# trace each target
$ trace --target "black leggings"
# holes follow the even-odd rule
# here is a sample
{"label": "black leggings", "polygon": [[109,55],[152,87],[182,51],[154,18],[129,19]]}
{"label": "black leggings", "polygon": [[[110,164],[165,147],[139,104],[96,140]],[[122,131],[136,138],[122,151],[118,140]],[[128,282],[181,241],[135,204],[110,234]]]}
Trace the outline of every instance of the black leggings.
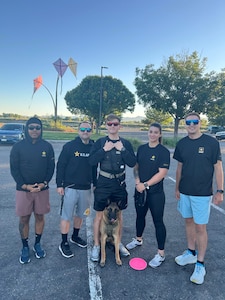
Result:
{"label": "black leggings", "polygon": [[143,207],[137,206],[135,205],[137,217],[136,215],[136,236],[141,238],[146,224],[146,215],[148,211],[148,209],[150,209],[153,221],[155,227],[156,237],[159,251],[160,250],[164,250],[165,243],[166,237],[166,229],[163,220],[164,209],[165,203],[165,195],[163,190],[162,192],[158,193],[152,193],[154,194],[147,193],[147,197],[145,205]]}

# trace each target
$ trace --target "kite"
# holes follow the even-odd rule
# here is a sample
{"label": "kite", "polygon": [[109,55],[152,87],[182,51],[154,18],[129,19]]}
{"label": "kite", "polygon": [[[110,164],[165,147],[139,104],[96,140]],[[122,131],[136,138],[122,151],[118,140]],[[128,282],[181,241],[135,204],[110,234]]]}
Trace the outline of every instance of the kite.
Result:
{"label": "kite", "polygon": [[77,70],[77,64],[71,57],[68,62],[68,65],[71,71],[74,75],[76,78]]}
{"label": "kite", "polygon": [[53,64],[55,68],[58,73],[57,83],[56,85],[56,89],[57,91],[59,77],[61,77],[61,92],[59,93],[62,93],[62,77],[64,74],[68,66],[67,63],[66,65],[60,57],[58,60],[53,63]]}
{"label": "kite", "polygon": [[65,64],[61,58],[60,58],[55,62],[53,64],[55,68],[58,73],[58,74],[62,79],[62,77],[64,74],[68,66],[69,65]]}
{"label": "kite", "polygon": [[34,93],[38,90],[37,89],[41,88],[40,87],[43,83],[42,77],[40,74],[38,77],[33,80],[34,85],[34,89],[32,97],[33,97]]}

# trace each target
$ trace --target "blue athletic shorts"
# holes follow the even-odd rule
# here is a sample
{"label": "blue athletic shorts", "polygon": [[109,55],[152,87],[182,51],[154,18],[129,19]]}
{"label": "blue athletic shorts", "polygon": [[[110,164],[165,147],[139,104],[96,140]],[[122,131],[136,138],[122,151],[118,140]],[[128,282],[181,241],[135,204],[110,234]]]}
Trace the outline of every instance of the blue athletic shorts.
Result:
{"label": "blue athletic shorts", "polygon": [[208,224],[210,213],[211,201],[212,197],[210,196],[195,196],[185,195],[180,193],[180,199],[178,202],[177,208],[179,212],[180,212],[183,218],[193,218],[194,222],[197,224]]}

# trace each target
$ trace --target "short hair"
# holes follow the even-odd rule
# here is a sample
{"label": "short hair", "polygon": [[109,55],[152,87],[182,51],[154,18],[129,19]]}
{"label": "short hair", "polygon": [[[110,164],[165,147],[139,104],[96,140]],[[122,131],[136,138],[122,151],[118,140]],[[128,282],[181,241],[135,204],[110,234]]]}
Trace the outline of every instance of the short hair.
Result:
{"label": "short hair", "polygon": [[192,112],[188,113],[185,117],[185,121],[186,119],[186,118],[193,115],[194,116],[196,116],[200,121],[200,115],[196,112]]}
{"label": "short hair", "polygon": [[84,121],[80,122],[78,127],[80,128],[81,124],[86,123],[90,125],[92,128],[92,123],[88,121]]}
{"label": "short hair", "polygon": [[107,122],[117,119],[115,120],[118,120],[119,124],[121,120],[120,117],[116,116],[118,115],[113,114],[109,114],[106,119],[106,123]]}

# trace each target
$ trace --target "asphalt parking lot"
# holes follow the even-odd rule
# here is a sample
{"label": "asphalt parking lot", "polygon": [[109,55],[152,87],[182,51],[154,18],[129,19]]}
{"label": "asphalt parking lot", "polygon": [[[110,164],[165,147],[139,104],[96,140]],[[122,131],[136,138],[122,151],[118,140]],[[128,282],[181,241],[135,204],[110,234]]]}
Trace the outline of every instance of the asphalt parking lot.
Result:
{"label": "asphalt parking lot", "polygon": [[[142,271],[136,271],[130,268],[129,260],[134,257],[142,257],[148,262],[156,253],[157,248],[155,238],[153,225],[149,213],[147,219],[147,224],[144,234],[144,242],[142,246],[131,251],[131,256],[127,258],[122,258],[123,265],[119,267],[115,262],[113,249],[107,247],[107,256],[106,265],[103,269],[96,263],[91,262],[89,258],[93,239],[92,232],[93,210],[81,229],[81,236],[88,239],[88,249],[83,249],[73,245],[71,247],[75,254],[74,258],[66,259],[59,253],[58,246],[61,239],[59,227],[60,219],[58,213],[60,199],[56,192],[55,175],[50,185],[51,205],[51,211],[46,217],[46,223],[42,243],[47,253],[46,258],[39,260],[32,256],[30,264],[20,265],[19,260],[21,245],[18,228],[18,219],[15,214],[15,184],[10,174],[9,167],[9,158],[10,146],[0,146],[0,176],[1,180],[0,223],[1,232],[0,255],[0,291],[1,299],[5,300],[22,299],[26,300],[35,299],[69,299],[96,300],[103,299],[112,300],[117,299],[121,300],[140,299],[176,299],[221,300],[225,298],[224,280],[225,258],[225,241],[224,237],[225,219],[225,203],[221,205],[219,210],[212,207],[210,221],[208,225],[209,244],[205,260],[207,272],[204,285],[199,286],[188,281],[193,271],[193,265],[181,267],[175,264],[174,258],[186,249],[186,241],[183,221],[176,209],[176,201],[174,197],[175,175],[176,162],[172,159],[170,169],[165,182],[166,201],[165,214],[165,222],[167,230],[166,255],[166,260],[157,270],[149,267]],[[127,187],[129,195],[129,206],[124,212],[123,244],[128,243],[135,235],[135,213],[133,201],[133,195],[134,183],[132,170],[127,168]],[[52,141],[57,159],[64,142]],[[34,226],[32,217],[30,232],[30,247],[32,248],[34,240]],[[221,143],[222,149],[224,154],[223,141]]]}

